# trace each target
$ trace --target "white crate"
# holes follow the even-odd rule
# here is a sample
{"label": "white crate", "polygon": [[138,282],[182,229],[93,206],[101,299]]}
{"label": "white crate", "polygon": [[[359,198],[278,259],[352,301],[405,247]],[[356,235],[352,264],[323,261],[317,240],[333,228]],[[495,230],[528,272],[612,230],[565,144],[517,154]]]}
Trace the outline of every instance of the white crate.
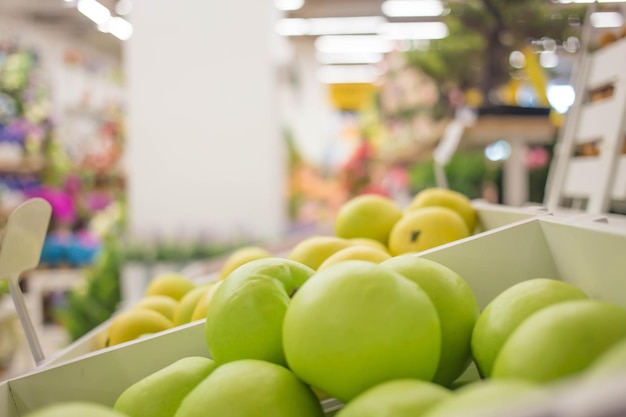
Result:
{"label": "white crate", "polygon": [[[499,293],[514,284],[531,278],[546,277],[571,282],[581,288],[594,298],[615,302],[626,306],[624,272],[626,268],[626,228],[612,223],[601,223],[587,217],[567,219],[558,216],[547,215],[531,217],[513,224],[484,232],[466,239],[423,252],[419,255],[449,266],[465,278],[483,307]],[[30,410],[55,402],[81,399],[111,405],[123,389],[144,376],[182,357],[193,355],[208,355],[204,335],[204,321],[199,321],[156,335],[88,354],[59,365],[55,365],[9,381],[10,394],[4,386],[0,388],[0,398],[7,398],[5,410],[0,408],[0,415],[19,416]],[[513,410],[521,416],[538,416],[530,411],[551,409],[555,416],[572,416],[572,404],[589,412],[609,405],[617,407],[622,405],[623,395],[616,395],[607,381],[599,381],[593,386],[567,385],[544,403],[531,405],[523,410]]]}
{"label": "white crate", "polygon": [[[523,207],[521,208],[487,203],[479,201],[472,202],[477,214],[477,219],[476,234],[462,241],[469,239],[473,239],[483,233],[509,227],[520,222],[524,222],[541,216],[549,215],[545,208],[538,206]],[[103,323],[68,346],[51,356],[45,359],[38,367],[38,369],[43,369],[53,365],[57,365],[95,351],[101,348],[101,341],[106,338],[105,334],[109,325],[110,319]],[[209,277],[204,277],[204,281],[211,282],[217,279],[217,273]],[[124,304],[124,309],[132,307],[132,304]]]}

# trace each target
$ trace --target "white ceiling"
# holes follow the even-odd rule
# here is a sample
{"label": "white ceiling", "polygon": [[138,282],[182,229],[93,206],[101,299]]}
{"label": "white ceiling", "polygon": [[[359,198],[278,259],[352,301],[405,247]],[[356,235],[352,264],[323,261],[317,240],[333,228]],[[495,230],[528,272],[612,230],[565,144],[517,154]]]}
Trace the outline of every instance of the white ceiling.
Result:
{"label": "white ceiling", "polygon": [[[74,6],[70,6],[62,0],[0,0],[0,17],[20,21],[24,21],[35,24],[47,30],[52,30],[61,34],[84,42],[105,53],[114,55],[118,57],[121,55],[121,41],[109,34],[100,32],[94,28],[94,24],[88,19],[77,11]],[[115,0],[98,0],[110,9],[114,9]]]}
{"label": "white ceiling", "polygon": [[[95,30],[93,23],[81,14],[72,6],[62,0],[0,0],[0,18],[7,17],[27,21],[58,32],[73,38],[79,38],[84,42],[104,52],[120,57],[122,43],[112,35]],[[289,17],[330,17],[353,16],[367,16],[380,15],[382,0],[306,0],[304,5],[300,10],[289,13]],[[115,9],[116,0],[98,0],[111,10]],[[462,0],[448,0],[452,1],[464,1]],[[545,0],[549,3],[553,0]]]}

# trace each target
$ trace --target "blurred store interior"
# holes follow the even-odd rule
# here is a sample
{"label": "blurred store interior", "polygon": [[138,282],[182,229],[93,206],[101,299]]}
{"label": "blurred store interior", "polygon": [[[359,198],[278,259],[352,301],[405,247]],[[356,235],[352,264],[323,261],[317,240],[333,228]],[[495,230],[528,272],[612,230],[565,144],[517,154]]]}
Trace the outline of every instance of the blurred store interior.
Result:
{"label": "blurred store interior", "polygon": [[[575,80],[583,56],[626,38],[626,2],[554,0],[250,0],[229,2],[109,0],[1,0],[0,5],[0,228],[14,209],[29,198],[40,197],[51,203],[53,213],[39,268],[26,274],[20,282],[47,354],[59,350],[109,318],[118,309],[128,289],[124,276],[133,272],[153,277],[157,270],[179,270],[199,260],[217,262],[231,249],[254,242],[280,251],[300,236],[330,228],[337,209],[350,198],[363,193],[380,193],[405,206],[421,189],[443,185],[474,199],[515,207],[544,206],[556,143],[567,125],[567,113],[577,100]],[[34,366],[6,287],[0,290],[0,377],[8,378]],[[597,142],[578,146],[578,155],[598,155]],[[592,100],[611,93],[598,88],[583,99]],[[624,209],[615,203],[610,210],[620,213]]]}

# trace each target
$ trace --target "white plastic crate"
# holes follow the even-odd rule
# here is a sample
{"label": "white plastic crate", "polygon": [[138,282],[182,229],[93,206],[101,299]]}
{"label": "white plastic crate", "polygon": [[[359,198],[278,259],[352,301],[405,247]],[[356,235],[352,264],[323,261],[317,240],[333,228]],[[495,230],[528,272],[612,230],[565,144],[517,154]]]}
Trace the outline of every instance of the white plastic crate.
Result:
{"label": "white plastic crate", "polygon": [[[520,208],[494,204],[485,203],[480,201],[473,201],[473,205],[477,213],[477,227],[476,234],[466,239],[472,239],[487,231],[496,230],[500,228],[506,228],[519,222],[523,222],[533,218],[548,215],[547,211],[543,207],[537,206],[524,207]],[[95,351],[101,348],[101,341],[106,338],[106,332],[111,320],[107,321],[98,326],[91,331],[62,350],[47,358],[38,366],[39,370],[53,365],[57,365]],[[127,305],[126,308],[132,307],[132,305]]]}
{"label": "white plastic crate", "polygon": [[[626,268],[626,228],[612,223],[603,223],[584,217],[567,219],[557,216],[545,215],[527,219],[423,252],[419,255],[449,266],[465,278],[483,307],[500,292],[518,282],[539,277],[553,278],[573,283],[587,292],[591,297],[615,302],[626,306],[624,272]],[[144,376],[182,357],[193,355],[208,355],[204,334],[204,320],[146,338],[101,350],[9,381],[10,393],[3,387],[0,391],[0,398],[8,397],[5,409],[0,409],[0,415],[21,416],[31,410],[54,402],[82,399],[110,405],[125,388]],[[546,402],[511,411],[523,416],[538,416],[550,409],[554,416],[572,416],[572,404],[588,411],[587,416],[595,416],[592,412],[600,407],[622,407],[623,398],[610,389],[608,381],[600,381],[594,386],[565,386]]]}

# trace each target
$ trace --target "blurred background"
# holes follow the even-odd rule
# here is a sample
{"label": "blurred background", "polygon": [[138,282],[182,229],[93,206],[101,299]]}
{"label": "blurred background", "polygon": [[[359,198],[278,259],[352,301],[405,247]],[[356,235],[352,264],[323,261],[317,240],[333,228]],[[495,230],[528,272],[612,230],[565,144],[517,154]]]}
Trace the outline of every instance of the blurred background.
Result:
{"label": "blurred background", "polygon": [[[48,350],[55,350],[106,320],[120,305],[130,280],[147,280],[159,271],[178,270],[198,260],[218,260],[232,249],[252,242],[279,249],[303,234],[327,230],[342,202],[361,193],[380,193],[406,205],[420,189],[444,185],[474,198],[511,206],[542,205],[556,140],[576,96],[572,80],[582,51],[602,48],[625,36],[626,3],[617,1],[489,0],[284,0],[213,2],[150,2],[138,0],[3,0],[0,4],[0,229],[13,209],[30,197],[43,197],[53,205],[53,215],[40,267],[21,280]],[[0,338],[0,365],[9,377],[21,332],[15,321],[4,321]],[[2,314],[11,315],[10,297],[1,294]],[[594,147],[581,147],[577,153],[594,155]]]}

